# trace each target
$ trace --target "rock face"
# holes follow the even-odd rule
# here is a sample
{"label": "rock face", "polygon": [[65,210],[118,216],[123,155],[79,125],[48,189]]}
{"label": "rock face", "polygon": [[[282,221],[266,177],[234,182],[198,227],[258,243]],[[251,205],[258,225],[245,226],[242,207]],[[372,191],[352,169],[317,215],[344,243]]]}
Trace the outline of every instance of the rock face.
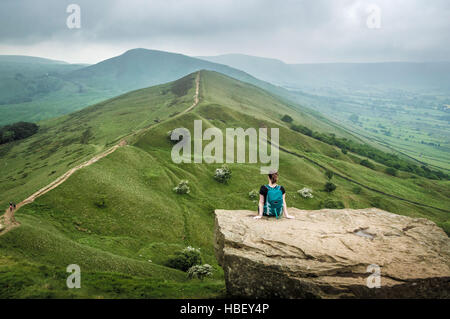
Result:
{"label": "rock face", "polygon": [[[295,216],[295,220],[266,218],[256,220],[252,218],[257,213],[249,211],[237,211],[215,210],[215,250],[217,259],[224,270],[227,292],[232,297],[269,298],[450,298],[450,240],[443,230],[429,220],[405,217],[374,208],[359,210],[330,210],[308,211],[291,208],[290,213]],[[380,275],[377,283],[377,268]],[[380,287],[374,287],[379,281]]]}

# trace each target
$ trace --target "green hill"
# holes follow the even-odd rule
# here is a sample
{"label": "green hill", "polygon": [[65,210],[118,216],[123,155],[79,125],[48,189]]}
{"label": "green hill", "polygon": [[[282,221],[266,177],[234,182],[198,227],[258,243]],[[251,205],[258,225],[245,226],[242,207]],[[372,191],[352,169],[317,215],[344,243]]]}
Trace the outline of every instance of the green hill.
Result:
{"label": "green hill", "polygon": [[[256,209],[256,203],[249,198],[248,193],[266,182],[266,177],[258,173],[261,164],[229,164],[233,178],[225,185],[213,179],[215,169],[222,164],[174,164],[171,158],[172,143],[167,139],[167,132],[181,126],[193,130],[194,120],[202,120],[203,127],[234,128],[278,127],[280,131],[280,183],[286,187],[288,205],[308,209],[318,209],[332,205],[359,208],[375,206],[395,213],[431,219],[449,231],[448,206],[449,182],[445,180],[432,180],[401,171],[396,178],[385,173],[386,166],[373,162],[373,169],[361,165],[362,156],[350,152],[344,153],[338,148],[293,130],[281,118],[288,114],[295,124],[319,130],[325,127],[288,103],[257,87],[215,72],[200,71],[200,103],[189,112],[182,112],[192,106],[196,74],[191,74],[177,81],[131,92],[62,117],[41,123],[41,131],[27,139],[0,146],[0,180],[1,204],[4,208],[10,199],[19,202],[70,168],[124,139],[129,143],[95,163],[74,173],[67,181],[18,211],[16,217],[22,225],[0,236],[0,298],[16,297],[163,298],[212,298],[224,295],[223,273],[214,256],[213,239],[214,209]],[[165,266],[168,256],[187,246],[199,247],[204,262],[213,265],[214,276],[203,281],[187,279],[185,273]],[[79,264],[82,272],[82,289],[70,290],[65,287],[66,267],[70,264]],[[325,170],[335,172],[332,182],[338,186],[333,193],[324,192]],[[191,191],[188,195],[178,195],[171,190],[183,179],[188,179]],[[304,199],[296,191],[304,187],[313,188],[314,199]]]}
{"label": "green hill", "polygon": [[196,71],[203,69],[216,71],[263,88],[275,94],[284,95],[286,91],[270,84],[259,80],[246,73],[228,66],[169,52],[143,49],[132,49],[121,55],[90,66],[68,64],[41,58],[17,56],[0,56],[0,111],[2,115],[0,119],[0,126],[19,121],[39,121],[70,113],[92,104],[129,91],[173,81]]}
{"label": "green hill", "polygon": [[366,142],[388,151],[394,151],[405,158],[413,159],[416,163],[449,172],[450,166],[449,108],[450,100],[450,62],[425,62],[417,63],[397,62],[375,63],[327,63],[305,64],[287,64],[282,61],[238,54],[230,54],[211,57],[200,57],[212,62],[225,64],[242,70],[260,79],[286,88],[291,91],[290,99],[304,106],[317,110]]}

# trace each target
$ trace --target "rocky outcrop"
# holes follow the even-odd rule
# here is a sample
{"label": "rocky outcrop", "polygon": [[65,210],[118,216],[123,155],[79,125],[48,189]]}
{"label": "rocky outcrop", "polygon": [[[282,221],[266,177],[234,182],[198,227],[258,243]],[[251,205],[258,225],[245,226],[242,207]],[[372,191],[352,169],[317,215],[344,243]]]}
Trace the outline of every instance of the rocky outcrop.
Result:
{"label": "rocky outcrop", "polygon": [[264,218],[260,220],[252,219],[256,212],[215,210],[215,250],[217,259],[224,270],[227,292],[232,297],[269,298],[450,298],[450,240],[443,230],[428,220],[397,215],[374,208],[358,210],[330,210],[308,211],[291,208],[290,213],[295,216],[294,220]]}

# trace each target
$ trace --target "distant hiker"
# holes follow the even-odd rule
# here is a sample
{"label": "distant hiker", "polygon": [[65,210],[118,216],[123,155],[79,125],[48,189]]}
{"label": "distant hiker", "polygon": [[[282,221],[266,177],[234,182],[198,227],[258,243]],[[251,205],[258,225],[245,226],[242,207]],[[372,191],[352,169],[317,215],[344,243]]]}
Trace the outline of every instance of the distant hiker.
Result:
{"label": "distant hiker", "polygon": [[286,201],[285,198],[285,190],[283,186],[277,185],[278,177],[278,172],[272,170],[268,175],[268,185],[262,185],[260,189],[260,197],[258,209],[258,215],[253,218],[259,219],[263,216],[272,216],[278,218],[282,216],[284,211],[285,217],[289,219],[293,219],[294,217],[288,214]]}
{"label": "distant hiker", "polygon": [[13,203],[11,202],[10,201],[9,206],[10,212],[12,212],[13,208]]}
{"label": "distant hiker", "polygon": [[15,211],[16,207],[16,203],[13,203],[13,208]]}

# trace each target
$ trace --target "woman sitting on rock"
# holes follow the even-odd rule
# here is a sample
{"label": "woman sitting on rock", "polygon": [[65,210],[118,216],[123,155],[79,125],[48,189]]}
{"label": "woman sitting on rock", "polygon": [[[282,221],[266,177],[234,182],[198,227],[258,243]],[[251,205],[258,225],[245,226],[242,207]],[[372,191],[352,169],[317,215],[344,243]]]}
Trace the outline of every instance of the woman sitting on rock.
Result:
{"label": "woman sitting on rock", "polygon": [[253,218],[259,219],[263,216],[270,216],[278,218],[283,215],[283,211],[285,217],[289,219],[293,219],[294,217],[288,214],[287,206],[285,198],[285,190],[283,186],[277,185],[278,177],[278,172],[272,170],[268,175],[268,185],[262,185],[260,189],[260,197],[258,209],[258,215]]}

